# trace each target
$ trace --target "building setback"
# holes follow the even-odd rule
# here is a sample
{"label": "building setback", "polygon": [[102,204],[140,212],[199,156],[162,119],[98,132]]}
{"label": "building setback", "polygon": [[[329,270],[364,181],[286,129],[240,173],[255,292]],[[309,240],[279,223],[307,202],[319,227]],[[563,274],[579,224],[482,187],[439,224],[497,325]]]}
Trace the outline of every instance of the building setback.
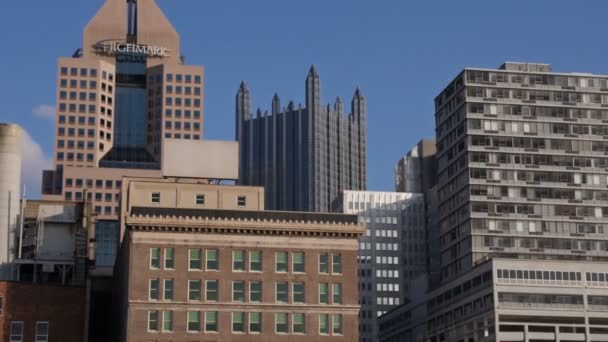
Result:
{"label": "building setback", "polygon": [[123,185],[123,203],[125,235],[116,265],[117,318],[120,323],[118,342],[175,341],[356,341],[358,337],[357,239],[365,232],[354,215],[264,211],[264,190],[258,187],[224,186],[178,182],[174,180],[126,179]]}
{"label": "building setback", "polygon": [[366,101],[358,87],[351,102],[351,114],[344,116],[344,105],[338,97],[333,107],[321,105],[321,82],[316,68],[312,66],[306,80],[306,107],[296,107],[292,101],[283,109],[276,93],[273,99],[271,113],[258,111],[254,118],[251,108],[251,94],[245,82],[240,85],[236,98],[236,138],[240,144],[240,159],[239,182],[244,185],[264,186],[266,190],[266,206],[273,210],[284,210],[328,212],[336,208],[336,201],[339,201],[343,190],[366,190]]}

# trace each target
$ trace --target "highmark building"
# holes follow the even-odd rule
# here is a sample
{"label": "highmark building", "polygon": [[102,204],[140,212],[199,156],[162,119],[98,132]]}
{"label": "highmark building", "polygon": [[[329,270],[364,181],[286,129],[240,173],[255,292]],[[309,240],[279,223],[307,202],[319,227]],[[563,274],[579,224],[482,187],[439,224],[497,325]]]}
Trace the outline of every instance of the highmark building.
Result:
{"label": "highmark building", "polygon": [[122,176],[159,177],[162,152],[162,141],[167,138],[197,140],[202,139],[203,123],[203,67],[186,65],[180,53],[180,37],[154,0],[108,0],[85,28],[82,46],[73,56],[59,59],[58,66],[54,169],[43,173],[43,198],[51,200],[90,201],[97,220],[95,225],[96,255],[96,272],[112,270],[119,236],[117,223],[121,182]]}

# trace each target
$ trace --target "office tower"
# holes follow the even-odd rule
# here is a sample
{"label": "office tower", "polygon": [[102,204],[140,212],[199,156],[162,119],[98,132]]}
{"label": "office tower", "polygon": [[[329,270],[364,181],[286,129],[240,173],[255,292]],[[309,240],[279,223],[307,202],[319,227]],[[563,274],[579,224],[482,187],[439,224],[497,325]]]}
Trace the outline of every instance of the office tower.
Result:
{"label": "office tower", "polygon": [[423,193],[434,186],[436,182],[436,162],[435,158],[436,148],[436,144],[434,139],[422,139],[402,158],[398,162],[395,170],[396,176],[396,192],[403,192]]}
{"label": "office tower", "polygon": [[[43,199],[88,200],[93,203],[93,211],[97,214],[96,239],[100,242],[97,251],[102,254],[96,261],[98,267],[112,268],[118,237],[117,223],[120,183],[123,175],[159,177],[163,138],[201,139],[203,116],[203,67],[185,65],[181,55],[179,35],[153,0],[106,0],[102,7],[84,29],[82,47],[71,57],[59,59],[58,66],[54,170],[43,172]],[[82,198],[86,188],[87,198]]]}
{"label": "office tower", "polygon": [[11,266],[11,264],[16,257],[16,249],[15,242],[17,239],[19,227],[20,207],[21,166],[22,156],[23,134],[22,130],[18,125],[1,123],[0,126],[0,279],[5,280],[11,280],[13,276]]}
{"label": "office tower", "polygon": [[339,201],[343,190],[366,190],[366,101],[358,87],[351,102],[351,113],[345,117],[343,104],[338,97],[334,105],[322,106],[321,101],[321,81],[316,68],[312,66],[306,79],[306,107],[296,106],[291,101],[286,108],[282,107],[278,95],[273,97],[271,113],[257,111],[255,118],[252,113],[250,92],[245,82],[240,85],[236,98],[236,138],[240,144],[240,158],[239,184],[264,186],[266,190],[266,206],[273,210],[286,210],[328,212],[336,208],[336,201]]}
{"label": "office tower", "polygon": [[498,70],[466,69],[436,98],[436,118],[439,208],[439,224],[441,228],[442,276],[448,279],[493,256],[502,256],[535,259],[608,260],[605,220],[608,215],[607,160],[608,143],[602,139],[608,132],[608,109],[607,76],[552,73],[549,64],[504,63]]}
{"label": "office tower", "polygon": [[360,222],[366,224],[367,230],[359,242],[359,289],[361,306],[359,332],[361,342],[377,342],[377,317],[407,301],[408,286],[411,280],[426,271],[426,241],[424,219],[424,198],[423,194],[362,191],[344,191],[343,213],[358,215]]}
{"label": "office tower", "polygon": [[435,98],[438,172],[438,191],[442,281],[441,286],[428,292],[418,291],[418,300],[390,313],[381,322],[381,341],[424,339],[434,341],[486,340],[490,341],[577,340],[596,341],[604,338],[608,323],[604,317],[606,306],[608,243],[606,220],[608,216],[607,168],[608,98],[608,76],[588,74],[552,72],[550,65],[507,62],[497,69],[466,68]]}
{"label": "office tower", "polygon": [[357,241],[365,229],[352,214],[273,212],[264,210],[264,189],[256,187],[199,184],[195,181],[164,179],[124,179],[122,207],[126,232],[117,261],[117,272],[120,336],[112,340],[127,342],[142,342],[154,340],[193,341],[356,341],[358,337]]}

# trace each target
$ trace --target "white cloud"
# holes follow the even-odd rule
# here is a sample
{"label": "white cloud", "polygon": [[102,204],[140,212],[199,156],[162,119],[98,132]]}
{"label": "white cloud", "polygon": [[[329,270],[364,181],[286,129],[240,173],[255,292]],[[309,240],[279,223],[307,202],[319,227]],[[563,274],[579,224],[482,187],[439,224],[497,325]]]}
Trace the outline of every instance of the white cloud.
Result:
{"label": "white cloud", "polygon": [[45,155],[40,144],[35,141],[25,130],[24,132],[23,140],[22,161],[21,182],[26,185],[26,193],[29,198],[38,197],[41,191],[42,170],[47,169],[51,169],[53,163],[52,158]]}
{"label": "white cloud", "polygon": [[33,108],[32,112],[35,116],[47,119],[51,119],[54,120],[55,118],[55,107],[52,105],[47,105],[43,104]]}

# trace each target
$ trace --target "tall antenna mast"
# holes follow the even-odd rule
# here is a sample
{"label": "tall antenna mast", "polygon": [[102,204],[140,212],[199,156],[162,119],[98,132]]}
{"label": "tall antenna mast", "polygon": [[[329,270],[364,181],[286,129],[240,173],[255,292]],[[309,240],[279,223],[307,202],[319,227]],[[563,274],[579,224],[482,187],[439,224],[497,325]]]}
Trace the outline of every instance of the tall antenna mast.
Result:
{"label": "tall antenna mast", "polygon": [[127,0],[127,43],[137,44],[137,0]]}

